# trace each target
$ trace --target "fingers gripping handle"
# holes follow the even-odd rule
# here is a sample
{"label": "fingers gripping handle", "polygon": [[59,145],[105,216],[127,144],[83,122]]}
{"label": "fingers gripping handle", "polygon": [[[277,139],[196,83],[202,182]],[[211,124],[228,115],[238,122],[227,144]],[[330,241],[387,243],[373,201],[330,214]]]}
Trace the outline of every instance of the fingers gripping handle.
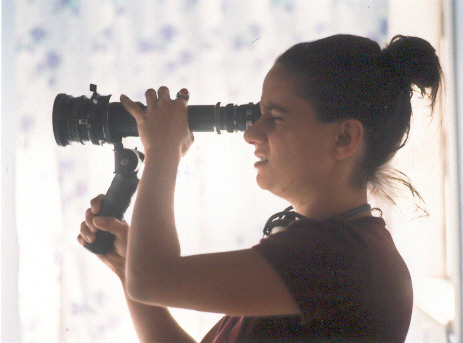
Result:
{"label": "fingers gripping handle", "polygon": [[[132,197],[136,191],[139,180],[135,172],[131,175],[126,175],[116,174],[102,202],[100,211],[96,216],[105,216],[114,217],[121,221],[125,213],[130,204]],[[114,241],[116,236],[109,232],[100,230],[96,232],[96,238],[94,242],[85,244],[85,248],[94,253],[100,255],[105,255],[114,249]]]}

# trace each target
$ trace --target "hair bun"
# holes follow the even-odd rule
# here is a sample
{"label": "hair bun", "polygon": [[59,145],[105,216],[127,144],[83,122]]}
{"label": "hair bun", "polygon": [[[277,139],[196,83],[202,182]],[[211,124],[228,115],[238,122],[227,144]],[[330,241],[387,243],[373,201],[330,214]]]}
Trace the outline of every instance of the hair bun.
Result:
{"label": "hair bun", "polygon": [[431,88],[430,97],[434,103],[439,87],[442,73],[438,57],[435,50],[430,43],[423,39],[416,37],[397,35],[391,41],[389,45],[382,52],[390,59],[389,61],[393,66],[395,71],[410,88],[414,84],[420,89],[422,94],[427,93],[425,88]]}

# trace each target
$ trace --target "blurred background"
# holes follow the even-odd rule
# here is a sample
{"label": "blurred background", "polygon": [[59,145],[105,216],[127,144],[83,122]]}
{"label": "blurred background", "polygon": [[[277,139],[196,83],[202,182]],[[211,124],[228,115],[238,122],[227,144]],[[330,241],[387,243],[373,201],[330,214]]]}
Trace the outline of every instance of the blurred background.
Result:
{"label": "blurred background", "polygon": [[[426,101],[414,98],[414,116],[409,144],[396,156],[395,166],[406,173],[424,198],[430,216],[419,217],[409,196],[399,196],[397,206],[375,199],[412,274],[415,294],[415,308],[407,342],[462,342],[462,256],[460,140],[463,92],[463,2],[458,0],[229,0],[103,0],[98,2],[86,0],[2,0],[1,95],[1,342],[134,342],[136,337],[117,277],[96,258],[77,243],[76,236],[91,198],[106,191],[113,177],[114,158],[111,146],[77,145],[58,147],[54,139],[51,118],[54,99],[58,93],[90,97],[89,83],[97,84],[100,95],[113,94],[112,101],[118,101],[121,93],[143,103],[146,88],[167,85],[173,94],[183,86],[191,90],[190,104],[246,103],[259,101],[263,78],[279,54],[297,42],[313,40],[337,33],[349,33],[370,37],[385,46],[395,34],[420,36],[437,48],[446,77],[445,92],[431,119]],[[245,143],[241,134],[196,133],[195,143],[180,165],[176,201],[176,220],[184,254],[247,248],[257,243],[262,235],[263,225],[270,215],[283,209],[287,204],[260,190],[255,183],[253,148]],[[172,308],[173,313],[192,336],[199,340],[221,316]],[[124,141],[127,148],[142,147],[137,138]]]}

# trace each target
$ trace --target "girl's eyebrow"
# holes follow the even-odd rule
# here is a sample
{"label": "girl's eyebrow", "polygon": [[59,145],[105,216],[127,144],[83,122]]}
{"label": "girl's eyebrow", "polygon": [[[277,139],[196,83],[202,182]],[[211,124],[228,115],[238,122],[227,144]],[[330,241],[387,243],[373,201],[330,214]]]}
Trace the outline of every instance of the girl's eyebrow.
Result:
{"label": "girl's eyebrow", "polygon": [[261,101],[261,107],[267,111],[277,110],[277,111],[285,113],[289,113],[288,109],[285,108],[275,103],[271,102],[263,106]]}

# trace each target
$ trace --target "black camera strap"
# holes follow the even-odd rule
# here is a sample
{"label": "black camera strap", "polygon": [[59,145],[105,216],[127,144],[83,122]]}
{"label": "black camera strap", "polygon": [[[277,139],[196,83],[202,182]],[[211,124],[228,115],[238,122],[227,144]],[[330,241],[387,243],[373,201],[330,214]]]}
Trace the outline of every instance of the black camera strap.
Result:
{"label": "black camera strap", "polygon": [[[270,234],[273,229],[277,227],[286,227],[288,224],[297,219],[308,219],[308,218],[294,211],[293,207],[291,205],[283,211],[276,213],[269,218],[265,225],[263,232],[265,236]],[[364,212],[371,211],[371,207],[370,204],[365,204],[358,207],[347,211],[335,216],[328,218],[331,220],[345,220],[353,217],[359,214]]]}

